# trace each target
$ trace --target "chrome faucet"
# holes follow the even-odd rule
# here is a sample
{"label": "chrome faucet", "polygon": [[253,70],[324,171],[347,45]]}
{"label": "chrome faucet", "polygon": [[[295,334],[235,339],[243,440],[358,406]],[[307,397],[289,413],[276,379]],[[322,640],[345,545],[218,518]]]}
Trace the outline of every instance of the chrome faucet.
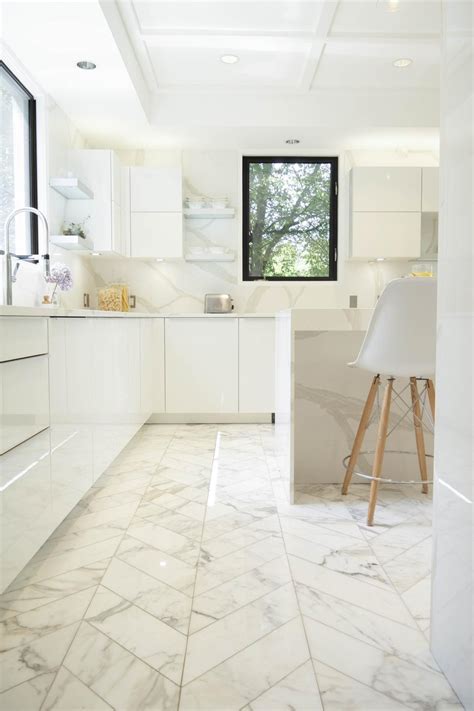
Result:
{"label": "chrome faucet", "polygon": [[10,225],[17,215],[25,212],[37,215],[43,223],[45,236],[45,254],[39,255],[44,260],[43,269],[43,274],[45,278],[49,277],[50,273],[49,238],[49,227],[46,217],[41,211],[36,208],[30,207],[22,207],[14,210],[7,216],[4,227],[4,252],[5,258],[4,279],[4,283],[3,287],[4,295],[3,301],[4,305],[12,305],[12,284],[15,280],[17,267],[14,274],[12,271],[12,257],[22,260],[36,263],[38,262],[33,258],[37,255],[16,255],[10,251]]}

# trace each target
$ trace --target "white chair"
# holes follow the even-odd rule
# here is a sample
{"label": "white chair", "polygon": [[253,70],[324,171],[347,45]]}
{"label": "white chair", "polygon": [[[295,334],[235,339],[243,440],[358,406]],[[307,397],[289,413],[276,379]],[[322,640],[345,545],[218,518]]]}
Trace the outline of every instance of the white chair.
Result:
{"label": "white chair", "polygon": [[[342,488],[342,495],[347,493],[373,409],[382,375],[387,378],[380,414],[376,446],[371,476],[364,475],[371,480],[367,525],[373,525],[379,483],[384,480],[381,476],[387,436],[392,395],[402,396],[394,390],[395,378],[408,378],[411,395],[411,409],[413,413],[417,451],[423,493],[428,493],[428,481],[422,419],[422,397],[427,394],[434,424],[435,410],[435,392],[432,378],[435,372],[436,314],[436,279],[419,277],[396,279],[389,283],[379,298],[357,359],[348,365],[375,373],[362,414],[350,456]],[[424,381],[422,393],[418,392],[418,380]]]}

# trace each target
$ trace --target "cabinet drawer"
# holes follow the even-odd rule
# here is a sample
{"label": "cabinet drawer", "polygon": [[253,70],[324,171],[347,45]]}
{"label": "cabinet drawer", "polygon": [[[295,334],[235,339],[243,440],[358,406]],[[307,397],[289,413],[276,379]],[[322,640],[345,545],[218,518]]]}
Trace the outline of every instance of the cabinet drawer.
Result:
{"label": "cabinet drawer", "polygon": [[0,318],[0,362],[12,360],[47,353],[48,349],[47,319],[39,317],[12,317],[9,316]]}
{"label": "cabinet drawer", "polygon": [[395,259],[415,259],[419,257],[421,244],[421,213],[395,213],[360,212],[352,214],[352,245],[351,256],[356,259],[374,259],[378,258]]}
{"label": "cabinet drawer", "polygon": [[183,253],[182,243],[183,239],[183,220],[181,212],[155,213],[141,212],[133,213],[131,215],[131,257],[140,258],[181,258]]}
{"label": "cabinet drawer", "polygon": [[26,359],[6,362],[0,364],[0,400],[2,407],[0,418],[1,429],[0,436],[0,453],[7,451],[49,426],[48,364],[48,356],[44,355]]}

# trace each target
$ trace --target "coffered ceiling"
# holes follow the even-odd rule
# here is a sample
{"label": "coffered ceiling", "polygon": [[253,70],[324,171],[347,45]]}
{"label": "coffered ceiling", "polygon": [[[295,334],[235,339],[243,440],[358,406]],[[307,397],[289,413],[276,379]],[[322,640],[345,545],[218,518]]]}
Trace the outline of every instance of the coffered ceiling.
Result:
{"label": "coffered ceiling", "polygon": [[[83,132],[91,145],[133,146],[194,144],[227,146],[246,142],[268,148],[297,133],[305,147],[320,147],[328,141],[363,144],[383,140],[406,146],[428,137],[432,144],[438,125],[438,96],[440,0],[59,0],[37,1],[3,0],[6,43]],[[95,72],[78,72],[75,61],[86,58],[98,63]],[[398,68],[392,63],[401,57],[412,60],[407,68]],[[220,60],[223,55],[235,55],[239,60],[229,65]]]}
{"label": "coffered ceiling", "polygon": [[[135,48],[151,92],[192,90],[205,92],[211,90],[272,92],[276,91],[309,92],[321,89],[429,89],[438,87],[440,10],[439,2],[412,0],[312,0],[250,1],[220,0],[208,2],[181,0],[119,0],[118,5],[130,38]],[[412,64],[404,70],[393,66],[393,61],[401,57],[413,59]],[[232,65],[222,64],[220,56],[234,53],[240,60]]]}

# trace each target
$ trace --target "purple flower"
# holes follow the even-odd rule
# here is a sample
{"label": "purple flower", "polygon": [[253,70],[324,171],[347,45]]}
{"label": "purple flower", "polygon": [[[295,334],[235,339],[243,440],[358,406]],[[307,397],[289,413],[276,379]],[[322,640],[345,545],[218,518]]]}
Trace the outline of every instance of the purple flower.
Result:
{"label": "purple flower", "polygon": [[50,274],[46,279],[47,282],[55,284],[55,291],[58,286],[61,291],[67,291],[71,289],[73,285],[73,281],[71,271],[66,265],[59,263],[55,263],[51,266]]}

